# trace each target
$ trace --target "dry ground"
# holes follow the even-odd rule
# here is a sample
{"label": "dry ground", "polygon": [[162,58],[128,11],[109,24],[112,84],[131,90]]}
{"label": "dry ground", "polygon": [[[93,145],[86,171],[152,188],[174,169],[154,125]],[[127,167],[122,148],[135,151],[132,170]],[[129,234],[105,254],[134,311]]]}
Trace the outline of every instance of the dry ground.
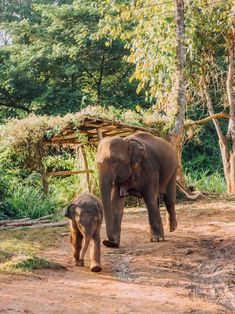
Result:
{"label": "dry ground", "polygon": [[[128,209],[124,216],[122,227],[122,238],[121,247],[117,249],[106,248],[102,246],[102,262],[103,270],[100,274],[90,273],[88,267],[73,267],[71,263],[71,249],[68,236],[59,236],[54,246],[47,249],[42,253],[43,257],[66,266],[68,270],[45,270],[35,271],[27,276],[11,275],[0,275],[0,313],[77,313],[81,314],[114,313],[235,313],[235,202],[226,200],[202,201],[177,205],[178,221],[178,230],[170,234],[166,229],[166,241],[158,243],[149,243],[149,228],[145,208]],[[165,212],[162,208],[162,216],[165,221]],[[104,239],[104,226],[101,233]]]}

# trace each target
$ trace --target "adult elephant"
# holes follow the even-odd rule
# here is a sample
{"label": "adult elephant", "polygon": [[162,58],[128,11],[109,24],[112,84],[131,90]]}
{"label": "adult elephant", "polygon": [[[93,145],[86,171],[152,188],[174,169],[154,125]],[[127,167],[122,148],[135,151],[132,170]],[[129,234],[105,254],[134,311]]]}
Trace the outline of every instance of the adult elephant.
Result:
{"label": "adult elephant", "polygon": [[107,239],[103,241],[103,244],[109,247],[119,247],[121,230],[121,224],[126,195],[131,195],[143,198],[146,204],[151,232],[151,241],[157,241],[164,240],[164,232],[159,207],[159,193],[164,194],[164,200],[169,216],[169,223],[170,231],[174,231],[177,225],[175,209],[176,191],[176,172],[178,166],[175,153],[171,145],[163,139],[144,132],[140,132],[125,138],[115,137],[102,139],[99,145],[96,159],[99,173],[100,188],[106,224]]}

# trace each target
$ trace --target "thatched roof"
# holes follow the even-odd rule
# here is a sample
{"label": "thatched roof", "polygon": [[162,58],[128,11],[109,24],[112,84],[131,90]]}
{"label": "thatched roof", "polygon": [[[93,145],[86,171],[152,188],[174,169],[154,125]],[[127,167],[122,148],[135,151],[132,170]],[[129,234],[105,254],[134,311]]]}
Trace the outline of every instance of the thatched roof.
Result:
{"label": "thatched roof", "polygon": [[158,133],[156,129],[148,127],[142,127],[134,125],[124,123],[112,120],[100,118],[90,116],[86,116],[77,123],[70,123],[66,125],[57,133],[45,142],[52,144],[67,145],[76,145],[81,144],[82,141],[81,134],[85,136],[88,142],[94,144],[98,144],[99,140],[103,137],[112,136],[116,136],[125,137],[134,133],[137,131],[142,131],[151,133],[157,135]]}

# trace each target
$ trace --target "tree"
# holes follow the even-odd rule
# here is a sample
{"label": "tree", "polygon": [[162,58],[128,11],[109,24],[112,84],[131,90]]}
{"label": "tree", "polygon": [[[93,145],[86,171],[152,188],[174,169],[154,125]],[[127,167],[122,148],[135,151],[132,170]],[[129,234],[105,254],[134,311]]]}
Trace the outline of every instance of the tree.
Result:
{"label": "tree", "polygon": [[176,36],[177,46],[176,61],[175,84],[176,88],[175,89],[176,96],[175,107],[175,123],[174,128],[170,130],[169,134],[170,140],[176,152],[179,164],[178,179],[183,187],[185,185],[183,177],[182,162],[182,140],[184,132],[184,127],[186,107],[186,91],[185,68],[185,59],[186,59],[184,38],[185,38],[184,12],[184,0],[175,0],[176,24]]}
{"label": "tree", "polygon": [[[200,0],[188,3],[186,9],[187,43],[187,65],[185,69],[184,35],[183,8],[183,1],[175,1],[176,11],[177,37],[174,33],[174,21],[172,17],[172,2],[167,2],[147,4],[143,1],[128,1],[123,4],[118,1],[113,1],[110,7],[111,2],[107,0],[107,7],[109,11],[109,16],[105,15],[102,27],[102,31],[110,34],[111,38],[121,38],[126,41],[126,45],[130,51],[129,62],[135,63],[135,70],[132,77],[140,81],[138,90],[145,87],[148,94],[155,99],[156,103],[155,109],[160,116],[163,112],[172,119],[169,130],[169,137],[178,155],[179,162],[181,159],[181,155],[186,103],[185,92],[192,97],[187,99],[188,107],[192,106],[188,101],[193,99],[192,104],[196,97],[201,94],[198,82],[202,82],[203,92],[207,100],[208,111],[213,118],[216,111],[212,107],[213,99],[210,99],[210,94],[209,80],[215,72],[221,70],[221,65],[213,59],[219,57],[220,61],[226,55],[224,45],[231,47],[234,40],[231,30],[228,36],[224,34],[228,32],[226,29],[228,13],[232,14],[231,7],[231,1],[224,3],[213,1],[209,3],[204,0]],[[219,122],[213,119],[220,139],[220,145],[223,158],[225,174],[227,178],[233,176],[229,169],[229,176],[226,172],[233,163],[233,154],[229,153],[229,144],[222,141],[222,130],[218,128]],[[234,101],[233,90],[233,61],[230,61],[227,83],[227,92],[230,105],[230,125],[233,130],[233,105]],[[212,90],[216,93],[214,99],[221,99],[223,94],[224,79],[223,75],[216,73],[217,81],[213,80],[213,84],[218,84],[217,91],[214,85]],[[233,48],[229,48],[229,60],[233,59]],[[229,132],[226,137],[230,136],[230,143],[233,133]],[[179,179],[184,183],[181,170]],[[186,91],[186,80],[189,84]],[[177,41],[175,45],[174,36]]]}
{"label": "tree", "polygon": [[[234,109],[235,109],[233,88],[234,84],[234,18],[231,14],[231,6],[232,2],[229,1],[222,5],[214,4],[210,6],[204,1],[198,1],[191,7],[190,34],[191,38],[190,47],[192,48],[191,59],[189,63],[188,74],[189,80],[200,96],[204,96],[209,115],[213,117],[217,109],[223,110],[228,107],[229,113],[229,123],[227,127],[227,134],[224,132],[218,119],[213,119],[219,142],[224,172],[227,184],[227,189],[229,193],[235,193],[234,183],[235,179],[234,175],[235,171],[234,155],[235,145],[234,128],[235,122]],[[215,99],[226,102],[224,105],[215,105]],[[194,75],[193,80],[189,78],[193,70]],[[226,63],[226,54],[228,60]]]}
{"label": "tree", "polygon": [[103,18],[100,22],[100,36],[104,36],[111,46],[114,39],[120,39],[125,42],[125,46],[129,51],[129,55],[126,56],[126,59],[129,63],[134,65],[133,72],[130,78],[131,81],[136,80],[138,83],[137,93],[144,89],[147,97],[157,103],[158,108],[164,107],[164,101],[172,86],[172,75],[175,70],[175,62],[176,50],[174,12],[173,2],[151,3],[147,3],[143,0],[136,1],[132,0],[123,2],[106,0],[107,1],[99,1],[102,3],[101,10]]}
{"label": "tree", "polygon": [[107,46],[104,39],[97,39],[96,34],[100,17],[96,2],[80,0],[72,4],[50,5],[38,5],[31,8],[30,14],[31,18],[23,18],[16,22],[4,23],[4,29],[11,33],[12,39],[12,45],[1,47],[0,52],[2,54],[0,90],[0,105],[2,106],[40,113],[53,114],[77,111],[83,107],[90,104],[133,106],[139,103],[145,104],[143,95],[136,96],[136,84],[127,82],[132,66],[122,59],[128,53],[120,40],[116,40],[111,47]]}
{"label": "tree", "polygon": [[227,163],[228,173],[226,177],[228,188],[228,192],[235,194],[235,101],[234,88],[235,82],[234,77],[235,73],[234,66],[235,57],[234,59],[235,37],[235,22],[233,26],[232,23],[229,27],[226,38],[227,50],[228,59],[227,82],[226,82],[228,102],[229,107],[230,117],[227,135],[227,139],[231,141],[231,147],[229,150],[229,146],[227,143],[227,151],[229,151],[229,158],[227,159]]}

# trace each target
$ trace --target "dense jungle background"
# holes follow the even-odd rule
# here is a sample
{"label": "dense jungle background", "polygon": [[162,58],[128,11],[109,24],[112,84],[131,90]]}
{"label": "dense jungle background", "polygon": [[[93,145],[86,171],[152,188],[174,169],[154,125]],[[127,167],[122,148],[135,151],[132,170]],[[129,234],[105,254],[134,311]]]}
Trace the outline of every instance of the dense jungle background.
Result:
{"label": "dense jungle background", "polygon": [[[83,176],[74,176],[51,178],[48,196],[44,195],[41,177],[42,172],[75,169],[77,166],[73,149],[51,150],[43,161],[43,170],[28,164],[26,158],[27,142],[24,149],[20,150],[11,142],[23,137],[25,130],[31,132],[31,142],[38,136],[33,131],[37,122],[36,116],[61,116],[82,111],[86,114],[97,115],[101,113],[106,117],[136,124],[154,127],[158,125],[160,133],[165,136],[174,125],[175,110],[172,99],[174,84],[178,79],[175,74],[176,44],[174,6],[172,1],[151,2],[140,0],[113,1],[69,0],[0,0],[0,121],[1,125],[0,168],[0,219],[9,217],[22,218],[27,216],[35,218],[52,213],[61,213],[61,209],[78,193],[83,190]],[[223,118],[187,128],[184,131],[182,160],[186,184],[204,192],[225,193],[227,190],[218,136],[218,126],[224,136],[228,129],[229,101],[226,86],[228,78],[228,38],[234,35],[234,1],[225,1],[187,0],[185,4],[185,36],[186,58],[185,74],[186,86],[186,114],[185,123],[200,120],[216,113],[224,113]],[[95,171],[94,157],[95,148],[87,148],[89,167]],[[92,190],[98,194],[97,176],[96,171],[92,177]],[[33,161],[37,154],[36,150],[31,156]]]}

